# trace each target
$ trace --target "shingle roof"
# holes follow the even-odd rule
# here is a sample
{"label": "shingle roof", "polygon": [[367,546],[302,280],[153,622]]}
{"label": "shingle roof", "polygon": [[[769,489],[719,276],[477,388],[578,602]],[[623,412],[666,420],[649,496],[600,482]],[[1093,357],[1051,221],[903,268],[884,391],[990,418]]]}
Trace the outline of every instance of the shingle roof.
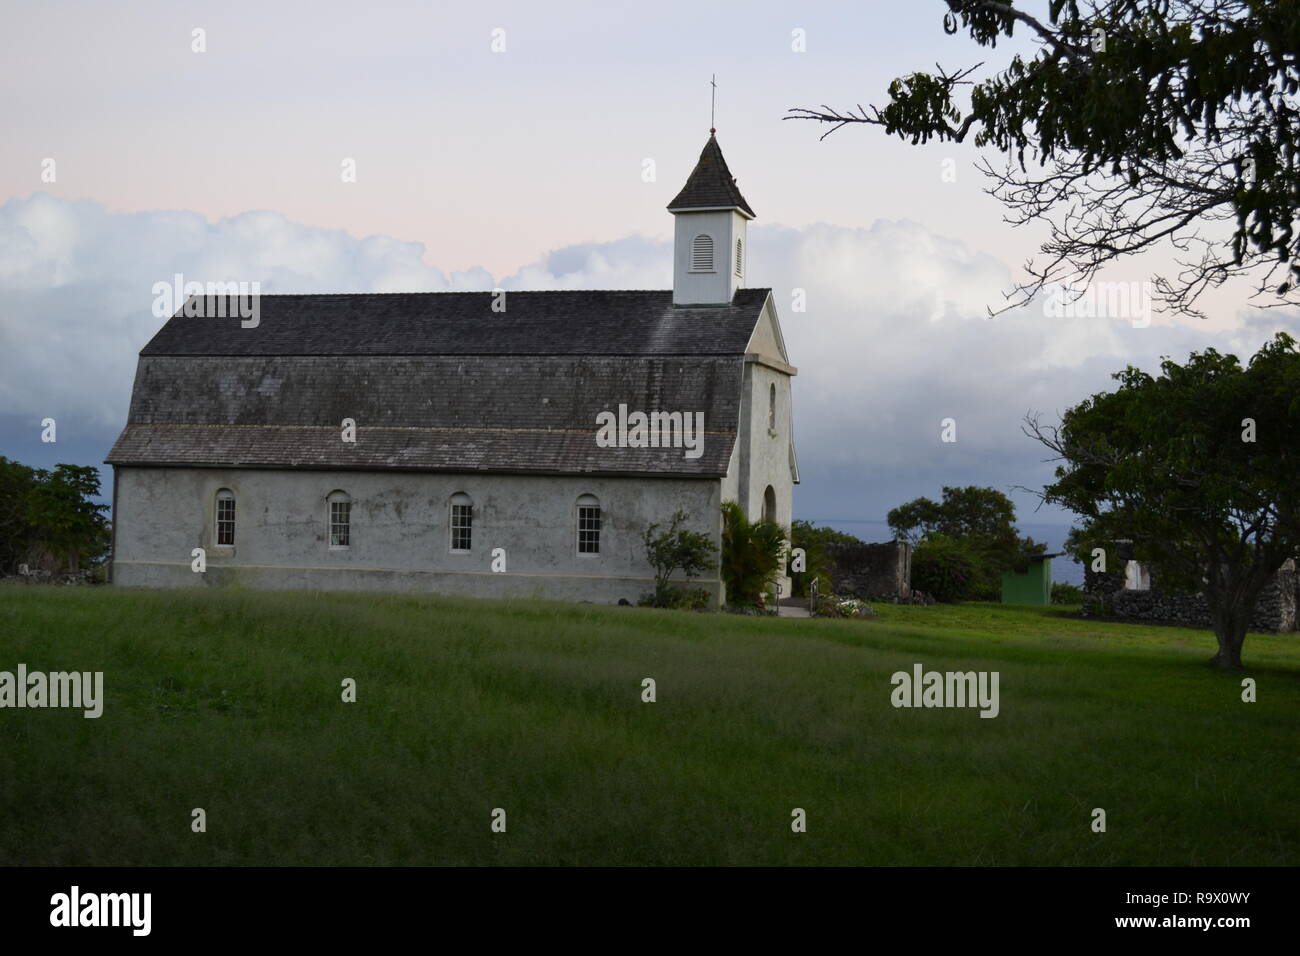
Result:
{"label": "shingle roof", "polygon": [[730,173],[715,136],[711,134],[695,167],[682,190],[667,207],[671,211],[695,208],[738,208],[754,219],[755,214],[739,191],[734,178]]}
{"label": "shingle roof", "polygon": [[661,477],[719,477],[725,474],[736,433],[706,431],[701,459],[686,459],[682,449],[634,448],[601,448],[594,443],[592,430],[581,431],[358,427],[356,443],[341,443],[339,427],[230,426],[212,425],[127,425],[106,461],[114,465],[292,468],[512,473],[517,474],[588,474]]}
{"label": "shingle roof", "polygon": [[506,292],[504,312],[493,310],[494,292],[293,295],[261,294],[257,327],[245,329],[233,308],[216,309],[217,298],[204,298],[203,317],[173,316],[143,349],[141,356],[168,355],[742,355],[760,315],[769,289],[742,289],[727,306],[673,306],[671,291],[604,291]]}
{"label": "shingle roof", "polygon": [[[172,317],[141,352],[127,425],[106,460],[115,465],[414,470],[560,474],[577,473],[697,477],[725,475],[737,435],[745,352],[770,290],[740,290],[727,306],[674,307],[670,291],[508,292],[505,312],[493,312],[494,292],[327,295],[262,295],[257,327],[245,329],[235,309],[224,309],[221,317]],[[596,443],[598,412],[617,411],[621,403],[630,411],[704,413],[703,455],[686,459],[684,448],[601,448]],[[356,443],[340,440],[344,417],[356,421]],[[214,316],[216,299],[204,299],[204,315]]]}
{"label": "shingle roof", "polygon": [[[271,356],[141,355],[127,425],[106,460],[115,465],[205,465],[212,466],[404,469],[443,471],[481,470],[522,473],[588,473],[718,477],[726,473],[738,427],[744,356],[367,356],[363,355]],[[600,448],[596,443],[597,413],[617,410],[620,403],[630,410],[704,413],[703,455],[686,459],[683,448]],[[351,417],[357,424],[356,444],[341,441],[342,419]]]}

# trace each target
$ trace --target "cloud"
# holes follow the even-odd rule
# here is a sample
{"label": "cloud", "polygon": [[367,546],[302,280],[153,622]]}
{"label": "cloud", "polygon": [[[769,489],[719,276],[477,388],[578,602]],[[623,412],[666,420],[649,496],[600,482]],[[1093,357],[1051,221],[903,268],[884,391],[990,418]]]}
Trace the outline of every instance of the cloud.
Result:
{"label": "cloud", "polygon": [[482,269],[447,275],[422,263],[423,245],[379,236],[357,239],[340,231],[319,229],[291,222],[275,212],[253,211],[213,223],[193,212],[112,213],[95,202],[65,201],[39,193],[28,200],[11,200],[0,207],[0,402],[9,415],[78,419],[110,433],[121,427],[128,403],[136,355],[161,324],[152,314],[153,284],[180,274],[193,281],[258,280],[263,292],[319,292],[491,290],[493,278]]}
{"label": "cloud", "polygon": [[[1030,494],[1012,492],[1018,486],[1037,488],[1050,479],[1054,466],[1042,460],[1046,452],[1020,431],[1024,415],[1037,411],[1049,420],[1087,396],[1113,387],[1112,374],[1130,363],[1154,370],[1163,354],[1183,359],[1192,351],[1211,346],[1247,357],[1279,329],[1300,330],[1298,315],[1244,309],[1233,326],[1215,331],[1198,322],[1153,323],[1139,329],[1129,317],[1049,317],[1040,303],[988,319],[986,306],[999,306],[1016,275],[1004,262],[906,221],[878,221],[864,230],[821,225],[803,229],[754,229],[751,235],[751,267],[755,283],[773,287],[791,359],[801,370],[796,382],[796,435],[805,485],[797,494],[796,513],[805,518],[882,518],[889,508],[922,494],[936,496],[943,485],[987,484],[1013,494],[1024,520],[1038,501]],[[956,421],[957,443],[941,442],[941,422],[949,417]],[[793,313],[793,289],[806,290],[807,312]],[[1068,522],[1068,516],[1049,510],[1037,520]]]}
{"label": "cloud", "polygon": [[[1083,397],[1111,387],[1110,374],[1130,363],[1154,369],[1162,355],[1181,357],[1208,345],[1246,357],[1278,329],[1300,330],[1296,313],[1243,311],[1231,327],[1216,331],[1188,322],[1136,328],[1123,318],[1049,317],[1038,306],[988,319],[984,307],[998,304],[1014,273],[999,259],[908,221],[878,221],[866,228],[751,226],[749,283],[773,288],[792,362],[801,370],[795,384],[797,444],[804,483],[796,497],[796,514],[812,518],[881,518],[890,507],[921,494],[935,495],[943,484],[1039,485],[1051,475],[1040,450],[1020,433],[1020,420],[1030,410],[1054,416]],[[0,205],[0,401],[6,411],[0,434],[9,448],[20,422],[26,443],[33,423],[48,415],[75,424],[105,453],[125,419],[137,353],[161,324],[151,313],[152,285],[180,273],[192,281],[259,280],[264,292],[431,291],[505,289],[662,288],[671,284],[671,242],[636,236],[564,247],[498,280],[481,268],[447,274],[422,262],[423,245],[380,236],[360,237],[295,223],[274,212],[254,211],[212,223],[192,212],[115,213],[96,203],[37,196]],[[940,442],[941,420],[955,418],[958,442]],[[800,289],[807,311],[793,311]]]}

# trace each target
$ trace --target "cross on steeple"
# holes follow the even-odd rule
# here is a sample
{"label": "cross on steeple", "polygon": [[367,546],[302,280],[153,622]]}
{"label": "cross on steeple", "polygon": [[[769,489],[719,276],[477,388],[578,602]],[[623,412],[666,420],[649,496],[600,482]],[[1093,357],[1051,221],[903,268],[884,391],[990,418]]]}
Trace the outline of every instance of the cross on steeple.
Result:
{"label": "cross on steeple", "polygon": [[716,133],[715,122],[716,92],[716,74],[711,76],[711,122],[710,134]]}

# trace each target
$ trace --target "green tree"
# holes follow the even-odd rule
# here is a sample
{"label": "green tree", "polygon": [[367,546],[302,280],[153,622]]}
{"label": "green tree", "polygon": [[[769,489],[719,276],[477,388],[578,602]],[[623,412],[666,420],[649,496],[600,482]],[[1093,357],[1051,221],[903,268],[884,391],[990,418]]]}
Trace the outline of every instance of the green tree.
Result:
{"label": "green tree", "polygon": [[1203,592],[1212,616],[1219,650],[1210,662],[1224,668],[1240,668],[1245,634],[1259,592],[1282,563],[1300,550],[1300,354],[1292,337],[1280,332],[1243,367],[1237,358],[1207,348],[1180,365],[1166,358],[1157,377],[1131,366],[1113,376],[1120,384],[1115,391],[1097,394],[1066,411],[1059,427],[1042,426],[1035,415],[1026,416],[1025,432],[1057,455],[1056,480],[1044,488],[1043,500],[1067,507],[1084,517],[1074,541],[1078,544],[1132,539],[1136,559],[1152,563],[1164,584]]}
{"label": "green tree", "polygon": [[952,538],[940,533],[930,532],[915,549],[912,558],[912,587],[928,594],[937,601],[949,603],[967,599],[977,587],[977,558],[968,542]]}
{"label": "green tree", "polygon": [[805,550],[805,570],[801,572],[790,570],[793,597],[807,597],[812,581],[816,579],[819,593],[824,595],[832,592],[834,584],[829,549],[835,544],[852,545],[862,545],[862,541],[854,536],[826,527],[815,527],[807,521],[796,519],[791,522],[791,548]]}
{"label": "green tree", "polygon": [[[887,516],[887,521],[896,539],[910,541],[915,547],[928,534],[938,531],[943,519],[942,506],[927,497],[920,497],[891,510]],[[951,489],[945,488],[943,493],[948,493]]]}
{"label": "green tree", "polygon": [[33,546],[35,530],[29,519],[31,496],[37,485],[36,472],[33,468],[0,456],[0,572],[15,572],[18,565],[26,560]]}
{"label": "green tree", "polygon": [[1081,289],[1107,264],[1163,244],[1174,251],[1180,270],[1153,280],[1162,306],[1195,317],[1198,295],[1234,276],[1250,275],[1264,304],[1300,302],[1300,100],[1300,4],[1293,0],[1050,0],[1045,21],[1012,0],[946,0],[945,32],[965,32],[978,46],[990,49],[1019,31],[1037,42],[1030,59],[1015,53],[999,65],[919,72],[891,81],[887,106],[838,111],[829,107],[791,109],[786,118],[832,124],[828,134],[848,124],[871,124],[912,143],[968,140],[1000,157],[997,168],[985,158],[981,168],[1015,224],[1037,221],[1048,228],[1041,259],[1028,265],[1029,280],[1018,285],[1006,309],[1025,304],[1050,283]]}
{"label": "green tree", "polygon": [[1083,597],[1083,590],[1078,586],[1062,582],[1052,582],[1050,596],[1051,605],[1077,605],[1082,603]]}
{"label": "green tree", "polygon": [[99,471],[93,467],[59,464],[51,471],[41,469],[35,472],[36,484],[28,496],[28,523],[34,527],[36,540],[61,557],[69,570],[83,568],[103,557],[111,543],[107,517],[108,505],[96,503],[90,500],[100,494]]}
{"label": "green tree", "polygon": [[722,504],[723,525],[721,571],[726,588],[728,604],[763,607],[765,591],[779,574],[786,546],[784,529],[776,523],[765,521],[749,522],[741,506],[732,500]]}
{"label": "green tree", "polygon": [[715,567],[716,563],[713,557],[717,549],[707,534],[686,529],[681,526],[689,521],[689,514],[681,509],[675,512],[667,529],[660,532],[660,523],[652,523],[642,534],[648,561],[655,571],[655,590],[653,602],[657,607],[674,606],[671,577],[679,570],[687,580]]}
{"label": "green tree", "polygon": [[[936,536],[962,543],[963,551],[972,563],[966,592],[950,599],[975,598],[985,600],[999,599],[1002,573],[1012,570],[1023,570],[1030,556],[1045,553],[1045,545],[1020,536],[1015,525],[1015,506],[1008,497],[997,489],[975,486],[943,488],[941,503],[922,496],[889,511],[887,520],[896,538],[911,541],[919,549],[924,542]],[[918,582],[915,555],[913,561],[913,584],[923,590],[931,590]],[[945,545],[934,552],[947,555],[950,549]]]}

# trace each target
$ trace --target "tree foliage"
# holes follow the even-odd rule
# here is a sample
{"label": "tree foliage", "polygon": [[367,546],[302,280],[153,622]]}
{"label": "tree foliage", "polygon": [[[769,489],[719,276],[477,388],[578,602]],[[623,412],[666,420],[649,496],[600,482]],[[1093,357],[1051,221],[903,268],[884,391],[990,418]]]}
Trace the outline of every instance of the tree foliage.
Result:
{"label": "tree foliage", "polygon": [[834,544],[851,545],[862,545],[862,541],[856,537],[827,527],[815,527],[809,522],[797,519],[791,522],[791,549],[802,549],[805,553],[805,570],[801,572],[791,569],[790,573],[793,597],[808,597],[812,581],[816,580],[819,593],[824,595],[833,592],[834,586],[829,548]]}
{"label": "tree foliage", "polygon": [[1220,648],[1211,663],[1239,668],[1246,629],[1259,592],[1284,561],[1300,552],[1300,354],[1292,337],[1280,332],[1243,367],[1237,358],[1207,348],[1180,365],[1166,358],[1157,377],[1131,366],[1113,376],[1120,384],[1113,392],[1097,394],[1066,411],[1059,427],[1041,426],[1038,416],[1027,416],[1025,431],[1062,461],[1042,497],[1079,513],[1084,521],[1073,538],[1080,546],[1131,539],[1136,559],[1152,564],[1164,584],[1204,592]]}
{"label": "tree foliage", "polygon": [[741,505],[733,501],[722,503],[723,525],[721,571],[726,588],[728,604],[764,607],[765,594],[770,584],[779,576],[786,546],[784,529],[778,524],[766,521],[749,522]]}
{"label": "tree foliage", "polygon": [[929,532],[913,551],[911,568],[913,588],[924,592],[940,602],[951,603],[969,598],[978,588],[978,557],[969,543],[937,532]]}
{"label": "tree foliage", "polygon": [[1300,2],[1293,0],[1051,0],[1045,22],[1010,0],[946,0],[945,31],[966,33],[978,46],[994,49],[999,41],[1026,32],[1038,45],[1032,58],[1014,55],[989,74],[973,78],[985,65],[915,73],[890,83],[888,105],[842,111],[826,107],[792,109],[786,117],[833,124],[826,135],[852,122],[873,125],[913,143],[967,140],[1000,154],[1005,163],[981,165],[1014,225],[1037,220],[1050,228],[1040,261],[1027,263],[1029,278],[1009,294],[1008,309],[1024,304],[1051,283],[1081,291],[1107,263],[1168,243],[1177,252],[1178,274],[1152,277],[1160,307],[1203,318],[1195,304],[1201,293],[1235,276],[1251,276],[1261,306],[1300,302],[1300,236],[1297,226],[1300,186]]}
{"label": "tree foliage", "polygon": [[[1045,553],[1045,545],[1020,536],[1015,524],[1015,506],[1006,495],[992,487],[943,487],[940,503],[926,497],[917,498],[890,511],[886,518],[896,538],[912,542],[916,547],[912,566],[913,586],[935,596],[937,600],[999,599],[1002,573],[1013,570],[1024,570],[1031,556]],[[917,554],[924,564],[932,556],[949,561],[953,548],[946,542],[955,542],[971,566],[968,574],[942,573],[944,598],[924,582],[925,570],[918,577]],[[928,553],[921,553],[925,543],[935,538],[945,539]],[[964,580],[964,591],[954,592],[953,580]]]}
{"label": "tree foliage", "polygon": [[642,534],[648,561],[655,571],[655,590],[652,603],[660,607],[673,607],[680,603],[670,580],[675,572],[680,571],[687,580],[715,567],[714,556],[717,550],[708,534],[681,527],[689,521],[689,513],[679,509],[674,514],[667,529],[660,531],[660,523],[651,523]]}
{"label": "tree foliage", "polygon": [[102,559],[111,543],[106,505],[94,502],[100,491],[99,473],[94,467],[57,464],[53,470],[35,469],[0,456],[0,570],[11,572],[24,563],[54,571],[83,569]]}
{"label": "tree foliage", "polygon": [[13,572],[19,564],[26,561],[32,546],[34,529],[29,520],[29,501],[37,483],[35,469],[0,456],[0,573]]}
{"label": "tree foliage", "polygon": [[1082,603],[1083,597],[1083,590],[1079,586],[1062,582],[1053,582],[1050,591],[1050,601],[1052,605],[1078,605]]}

